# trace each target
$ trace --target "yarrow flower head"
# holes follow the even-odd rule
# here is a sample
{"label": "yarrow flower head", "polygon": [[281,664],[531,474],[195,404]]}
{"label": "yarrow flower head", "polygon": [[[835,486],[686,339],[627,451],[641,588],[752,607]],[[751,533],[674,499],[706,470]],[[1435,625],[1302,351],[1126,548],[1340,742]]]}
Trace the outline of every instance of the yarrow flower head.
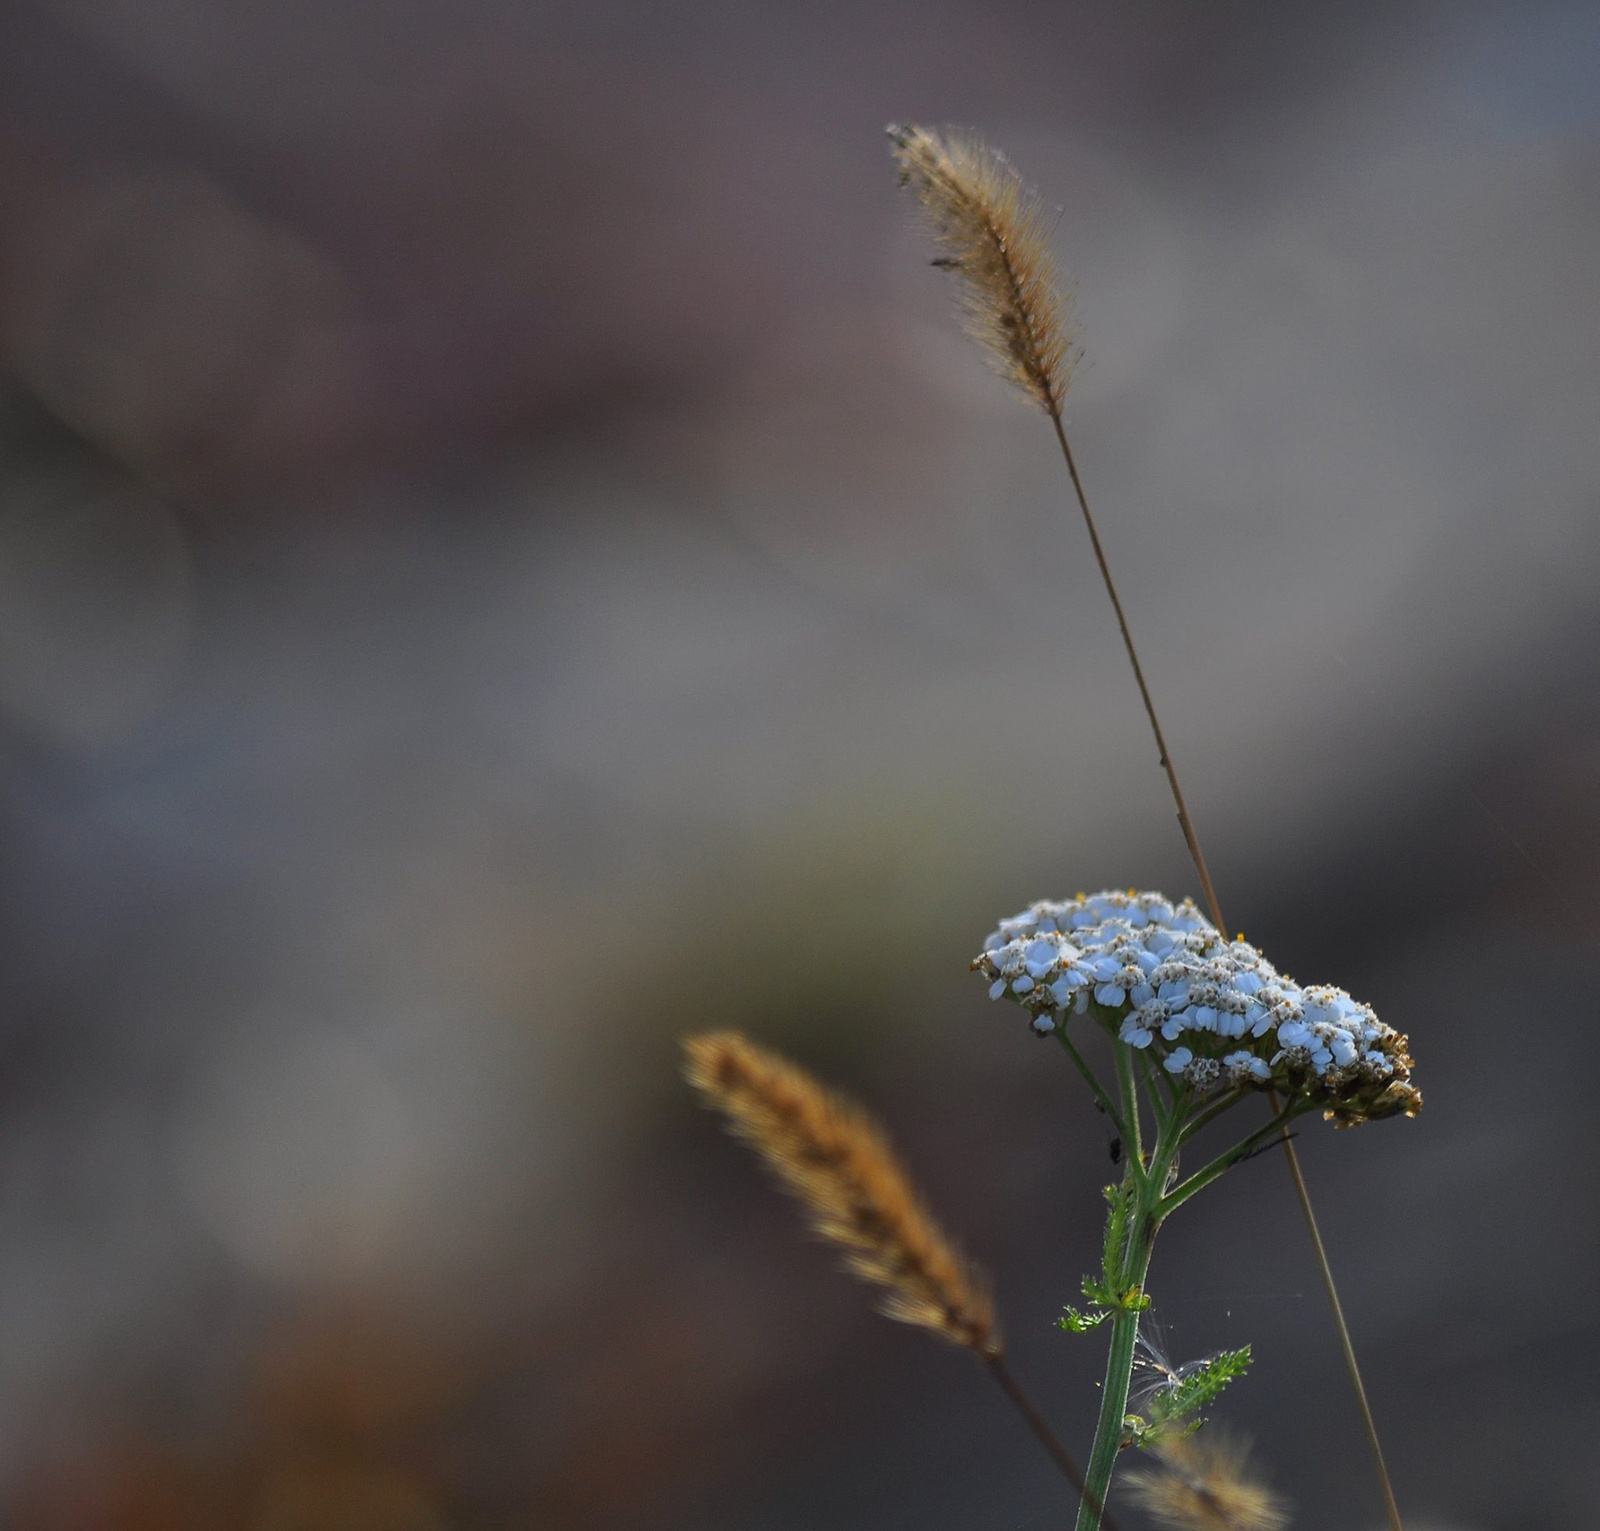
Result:
{"label": "yarrow flower head", "polygon": [[1319,985],[1303,987],[1280,973],[1249,942],[1225,938],[1188,899],[1177,904],[1158,893],[1108,891],[1058,902],[1041,901],[998,925],[971,966],[990,980],[990,998],[1011,1000],[1023,1007],[1036,1033],[1050,1036],[1074,1014],[1092,1014],[1126,1045],[1152,1053],[1164,1069],[1197,1090],[1271,1089],[1323,1105],[1326,1116],[1343,1125],[1397,1114],[1416,1115],[1423,1098],[1412,1082],[1407,1040],[1342,989]]}

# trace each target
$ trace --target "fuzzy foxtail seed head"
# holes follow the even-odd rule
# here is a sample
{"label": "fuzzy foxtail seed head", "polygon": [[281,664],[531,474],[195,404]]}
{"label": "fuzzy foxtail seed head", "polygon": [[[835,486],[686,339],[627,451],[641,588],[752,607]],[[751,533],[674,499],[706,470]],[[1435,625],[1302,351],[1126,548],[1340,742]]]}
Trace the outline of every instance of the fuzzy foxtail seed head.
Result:
{"label": "fuzzy foxtail seed head", "polygon": [[1129,1477],[1131,1495],[1161,1525],[1176,1531],[1281,1531],[1289,1524],[1288,1507],[1249,1471],[1245,1444],[1220,1432],[1207,1431],[1197,1435],[1173,1435],[1155,1447],[1159,1468]]}
{"label": "fuzzy foxtail seed head", "polygon": [[1047,238],[1052,216],[1003,155],[973,136],[935,133],[916,126],[891,126],[887,131],[902,183],[916,195],[940,252],[933,264],[956,274],[961,284],[963,313],[971,333],[986,347],[997,370],[1029,395],[1048,415],[1059,419],[1074,358],[1067,300],[1060,291]]}
{"label": "fuzzy foxtail seed head", "polygon": [[886,1290],[881,1309],[887,1316],[925,1328],[986,1358],[1000,1355],[1002,1347],[990,1293],[981,1275],[960,1256],[924,1208],[905,1170],[898,1163],[880,1129],[854,1104],[828,1089],[800,1068],[733,1032],[694,1036],[685,1041],[687,1080],[727,1118],[731,1130],[751,1144],[804,1208],[813,1229],[844,1252],[847,1267],[860,1277]]}

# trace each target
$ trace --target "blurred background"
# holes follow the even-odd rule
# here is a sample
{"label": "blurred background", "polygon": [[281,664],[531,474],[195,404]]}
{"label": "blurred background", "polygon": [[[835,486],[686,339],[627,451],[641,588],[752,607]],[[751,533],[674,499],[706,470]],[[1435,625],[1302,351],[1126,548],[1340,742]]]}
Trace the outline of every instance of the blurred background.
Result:
{"label": "blurred background", "polygon": [[[1046,426],[986,375],[895,189],[881,134],[889,119],[980,125],[1056,203],[1086,351],[1068,421],[1230,919],[1301,980],[1343,984],[1413,1039],[1424,1115],[1300,1141],[1411,1531],[1562,1531],[1600,1514],[1595,1063],[1600,912],[1600,8],[1590,3],[787,5],[625,0],[10,0],[0,15],[0,1520],[19,1531],[736,1531],[1061,1527],[1068,1512],[1050,1465],[971,1362],[880,1320],[676,1078],[685,1031],[739,1025],[874,1103],[949,1225],[996,1271],[1016,1369],[1086,1453],[1103,1345],[1051,1327],[1096,1255],[1108,1137],[1069,1070],[965,970],[985,931],[1033,898],[1110,885],[1195,891],[1140,710]],[[1272,1156],[1239,1169],[1165,1233],[1152,1280],[1175,1359],[1251,1340],[1258,1366],[1222,1406],[1311,1531],[1376,1527],[1381,1511],[1287,1174]]]}

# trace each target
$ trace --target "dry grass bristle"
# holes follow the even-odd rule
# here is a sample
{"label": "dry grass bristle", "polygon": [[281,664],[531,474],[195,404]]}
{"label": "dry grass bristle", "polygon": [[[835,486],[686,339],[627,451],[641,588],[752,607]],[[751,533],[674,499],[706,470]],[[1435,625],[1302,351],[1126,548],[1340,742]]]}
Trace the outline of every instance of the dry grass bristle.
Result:
{"label": "dry grass bristle", "polygon": [[880,1309],[889,1317],[925,1328],[985,1357],[999,1356],[1002,1348],[990,1292],[981,1275],[960,1256],[926,1210],[880,1129],[858,1106],[829,1089],[799,1067],[732,1031],[686,1039],[686,1079],[727,1118],[732,1131],[750,1143],[803,1206],[814,1230],[844,1251],[848,1269],[886,1290]]}
{"label": "dry grass bristle", "polygon": [[1129,1493],[1161,1525],[1179,1531],[1282,1531],[1289,1523],[1288,1506],[1253,1475],[1248,1466],[1248,1448],[1243,1442],[1220,1431],[1208,1430],[1200,1434],[1172,1437],[1154,1449],[1160,1465],[1155,1470],[1129,1475]]}
{"label": "dry grass bristle", "polygon": [[1074,358],[1067,299],[1060,289],[1049,244],[1053,216],[1002,154],[970,135],[936,133],[916,126],[892,126],[887,130],[902,183],[917,196],[940,253],[933,264],[954,272],[961,281],[963,313],[972,334],[987,348],[999,372],[1025,391],[1047,414],[1059,419]]}

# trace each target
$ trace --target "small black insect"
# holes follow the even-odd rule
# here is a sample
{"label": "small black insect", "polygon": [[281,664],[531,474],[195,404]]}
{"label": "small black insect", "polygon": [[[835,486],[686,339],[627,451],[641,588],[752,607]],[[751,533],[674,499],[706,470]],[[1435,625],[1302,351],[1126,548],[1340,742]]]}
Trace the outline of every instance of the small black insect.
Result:
{"label": "small black insect", "polygon": [[1109,1143],[1110,1158],[1113,1165],[1119,1164],[1122,1158],[1123,1150],[1123,1145],[1120,1137],[1113,1137]]}

